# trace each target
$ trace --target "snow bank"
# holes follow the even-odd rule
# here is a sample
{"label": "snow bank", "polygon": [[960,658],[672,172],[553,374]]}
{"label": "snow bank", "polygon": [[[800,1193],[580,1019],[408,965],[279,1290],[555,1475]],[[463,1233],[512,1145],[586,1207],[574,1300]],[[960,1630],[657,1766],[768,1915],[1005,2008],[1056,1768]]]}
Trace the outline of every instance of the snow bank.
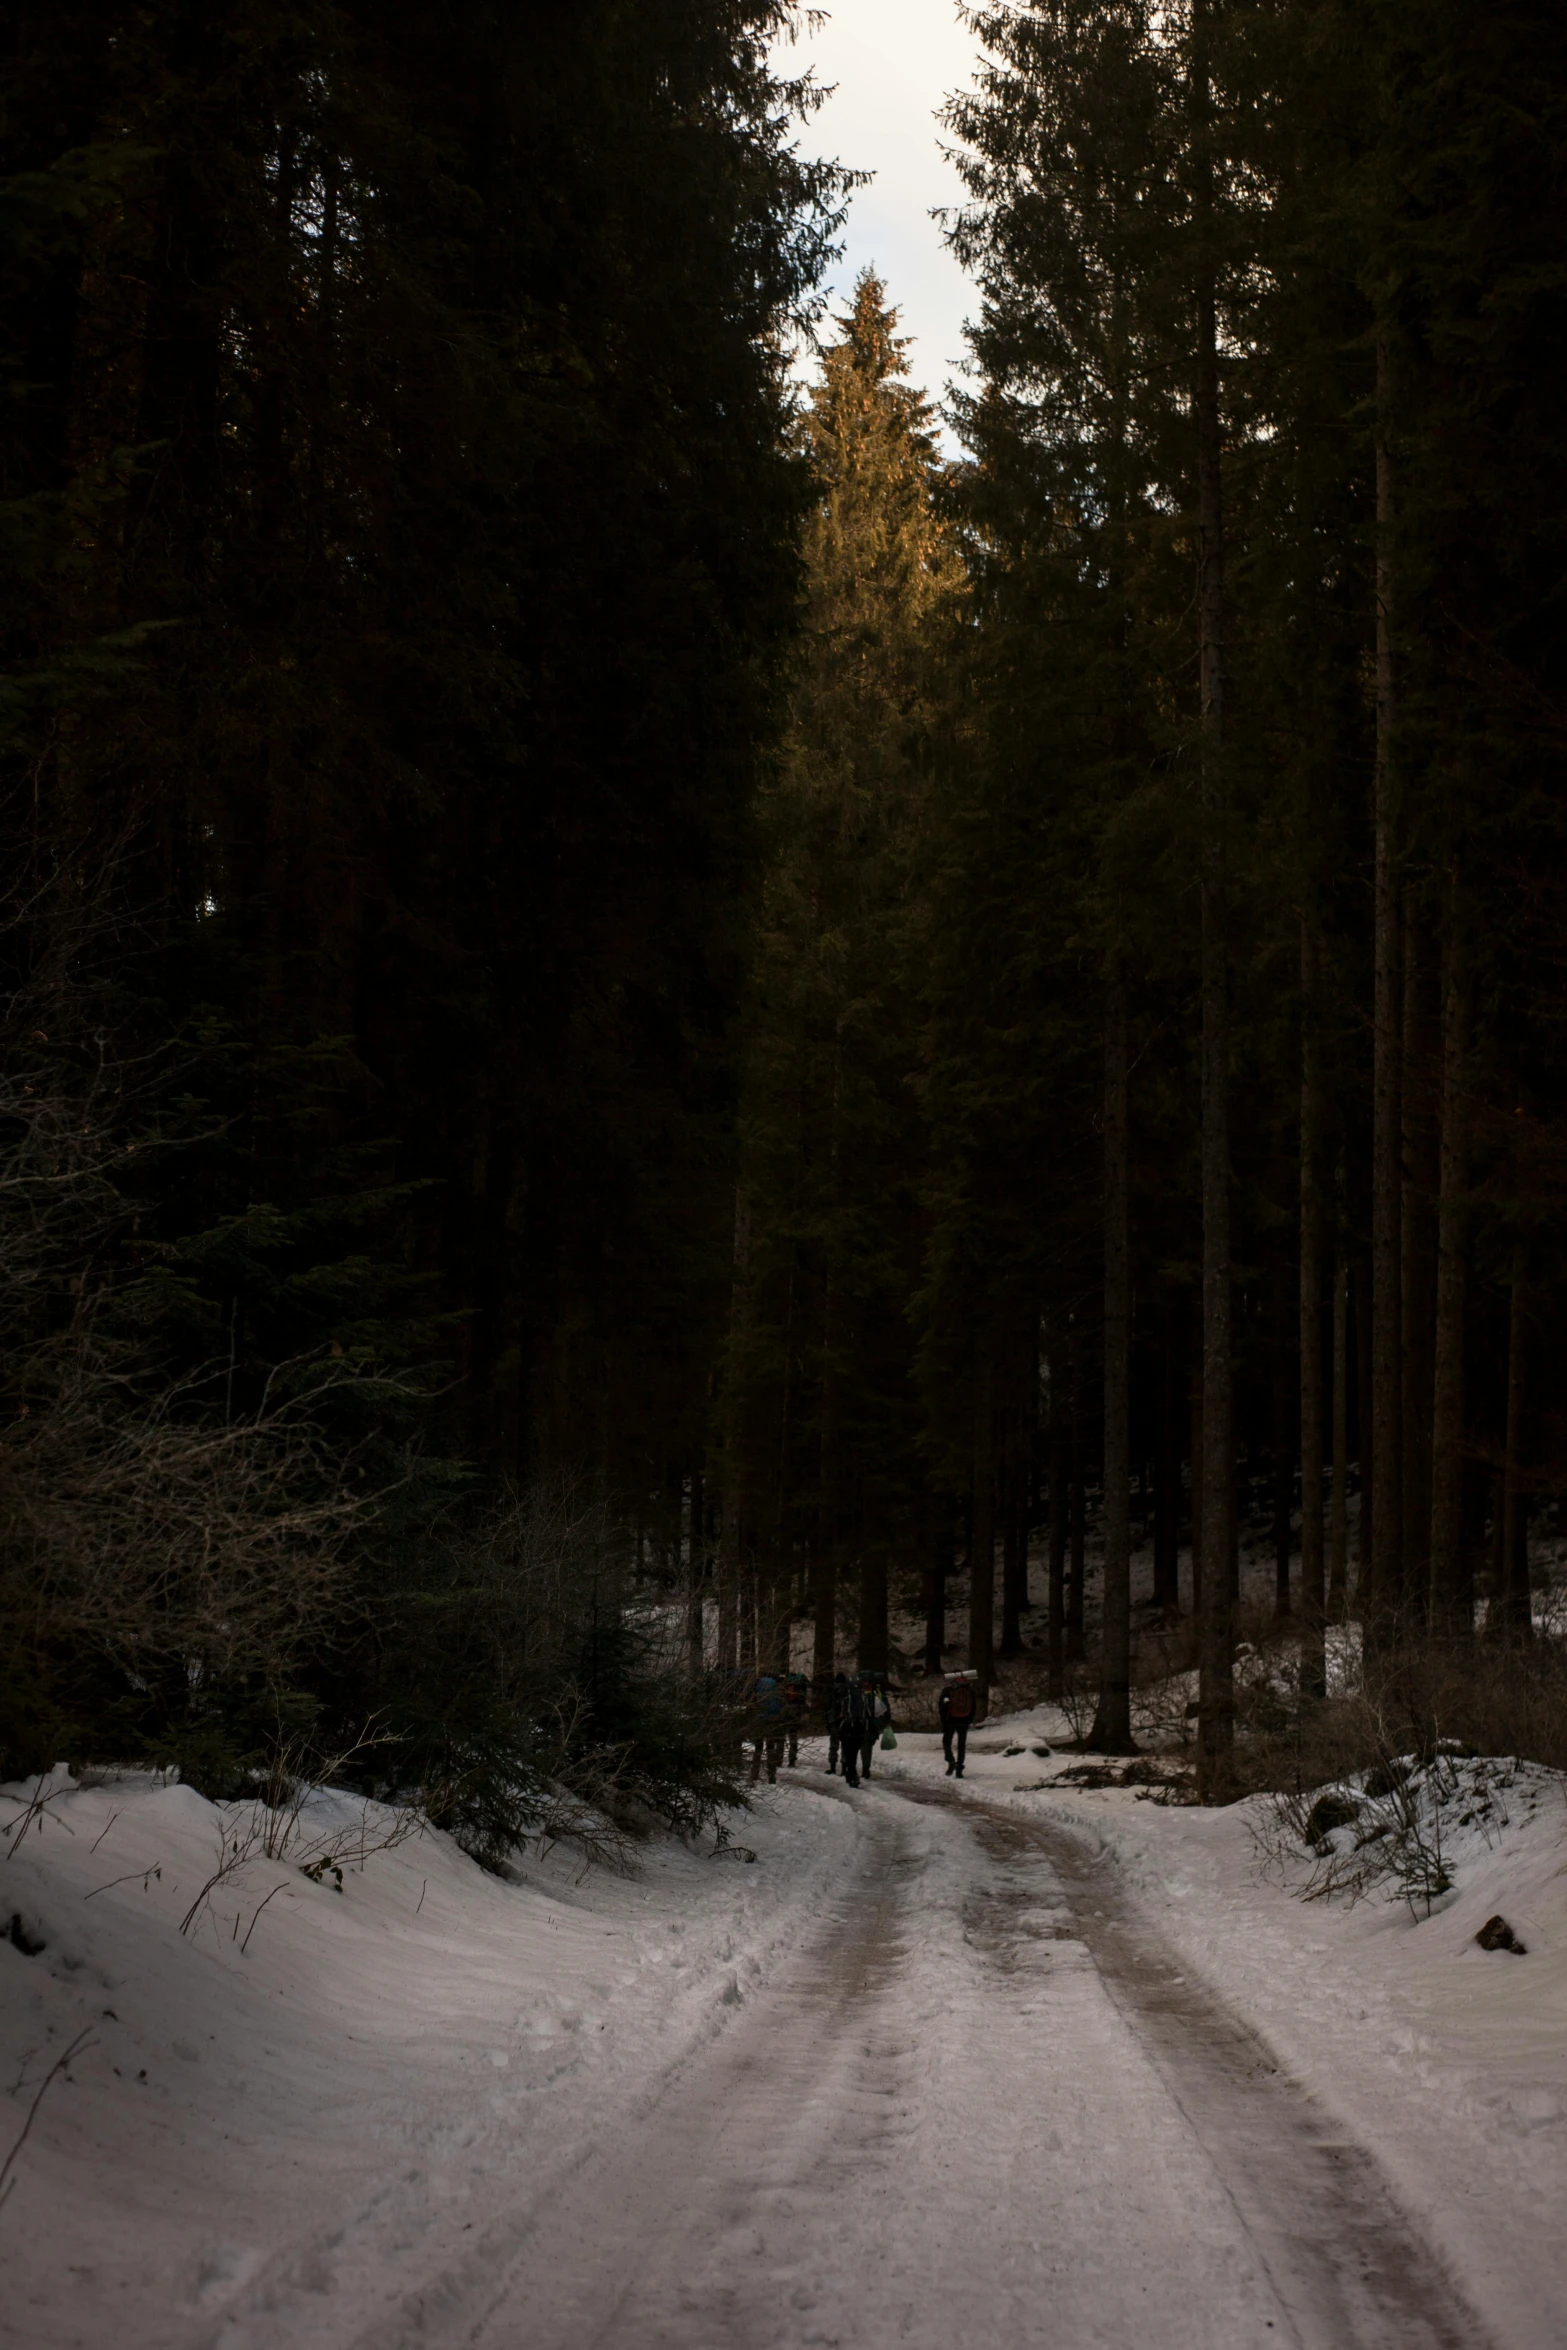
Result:
{"label": "snow bank", "polygon": [[[992,1723],[970,1745],[965,1791],[1069,1826],[1106,1855],[1182,1960],[1254,2026],[1285,2066],[1379,2156],[1406,2205],[1438,2244],[1502,2343],[1555,2343],[1567,2324],[1567,1947],[1567,1778],[1503,1759],[1465,1766],[1445,1811],[1442,1856],[1454,1886],[1425,1912],[1387,1883],[1359,1901],[1301,1901],[1268,1875],[1258,1838],[1270,1819],[1265,1798],[1219,1810],[1164,1808],[1132,1788],[1085,1791],[1061,1778],[1081,1757],[1031,1752],[1065,1727],[1047,1708]],[[938,1740],[900,1735],[899,1769],[914,1776],[943,1776]],[[1527,1955],[1479,1949],[1475,1932],[1498,1911],[1515,1929]],[[1294,1884],[1309,1875],[1303,1854]]]}
{"label": "snow bank", "polygon": [[[515,2213],[651,2095],[682,2054],[723,2027],[813,1919],[826,1875],[844,1866],[860,1832],[853,1809],[838,1802],[768,1799],[739,1830],[761,1865],[656,1843],[632,1880],[583,1870],[566,1849],[525,1864],[520,1885],[485,1875],[439,1832],[380,1849],[397,1816],[335,1792],[311,1797],[289,1855],[271,1860],[259,1848],[201,1897],[252,1808],[218,1805],[146,1774],[77,1787],[64,1772],[0,1793],[0,2161],[13,2145],[45,2075],[80,2034],[81,2050],[45,2091],[0,2217],[0,2339],[123,2350],[344,2342],[500,2207]],[[335,1853],[316,1879],[297,1862]]]}

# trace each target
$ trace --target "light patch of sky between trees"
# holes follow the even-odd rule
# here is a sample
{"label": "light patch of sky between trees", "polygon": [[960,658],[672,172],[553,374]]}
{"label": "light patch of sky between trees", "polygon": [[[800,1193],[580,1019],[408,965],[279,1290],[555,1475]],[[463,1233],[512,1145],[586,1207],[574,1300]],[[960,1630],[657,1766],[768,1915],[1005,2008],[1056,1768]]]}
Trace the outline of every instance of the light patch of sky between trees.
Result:
{"label": "light patch of sky between trees", "polygon": [[[779,54],[779,70],[795,75],[807,68],[833,93],[800,132],[801,147],[875,176],[850,199],[841,255],[825,284],[829,316],[844,310],[860,269],[874,264],[914,343],[908,355],[913,379],[939,399],[964,357],[963,324],[976,306],[973,286],[947,248],[934,210],[963,202],[962,182],[944,150],[954,143],[935,119],[950,93],[971,83],[980,51],[954,0],[837,0]],[[802,353],[802,373],[814,373],[812,354]]]}

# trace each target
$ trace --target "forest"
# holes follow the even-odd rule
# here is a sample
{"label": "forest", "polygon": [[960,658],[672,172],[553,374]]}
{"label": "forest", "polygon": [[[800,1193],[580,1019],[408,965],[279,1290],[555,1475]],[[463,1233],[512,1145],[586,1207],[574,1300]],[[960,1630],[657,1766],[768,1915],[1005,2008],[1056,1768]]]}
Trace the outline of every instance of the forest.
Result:
{"label": "forest", "polygon": [[1130,1754],[1138,1679],[1190,1667],[1197,1791],[1220,1801],[1320,1753],[1354,1674],[1416,1730],[1567,1763],[1567,1684],[1550,1580],[1566,1468],[1567,444],[1567,20],[1533,0],[1005,0],[972,8],[976,77],[943,118],[967,188],[945,231],[974,282],[968,362],[941,417],[874,271],[839,311],[821,301],[855,161],[814,160],[812,86],[788,70],[794,0],[580,0],[568,10],[403,0],[11,0],[1,17],[0,822],[4,832],[0,1100],[0,1778],[72,1761],[156,1760],[220,1796],[286,1765],[406,1790],[491,1858],[564,1787],[690,1824],[734,1797],[733,1709],[762,1666],[1007,1676],[1089,1693],[1088,1744]]}

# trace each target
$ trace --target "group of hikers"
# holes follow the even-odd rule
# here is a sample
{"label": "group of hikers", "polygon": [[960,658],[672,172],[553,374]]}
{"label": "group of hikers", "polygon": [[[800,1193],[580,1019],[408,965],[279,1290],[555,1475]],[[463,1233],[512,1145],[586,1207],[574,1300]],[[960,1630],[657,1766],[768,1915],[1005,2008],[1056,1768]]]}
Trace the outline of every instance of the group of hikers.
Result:
{"label": "group of hikers", "polygon": [[[896,1745],[887,1675],[874,1671],[837,1671],[829,1684],[816,1690],[804,1672],[762,1673],[751,1690],[753,1755],[750,1781],[758,1783],[765,1763],[768,1780],[775,1783],[780,1766],[797,1767],[802,1727],[813,1714],[825,1725],[828,1742],[827,1772],[854,1787],[870,1776],[874,1751]],[[963,1778],[968,1731],[978,1711],[979,1691],[977,1675],[956,1672],[945,1681],[937,1702],[947,1774]]]}

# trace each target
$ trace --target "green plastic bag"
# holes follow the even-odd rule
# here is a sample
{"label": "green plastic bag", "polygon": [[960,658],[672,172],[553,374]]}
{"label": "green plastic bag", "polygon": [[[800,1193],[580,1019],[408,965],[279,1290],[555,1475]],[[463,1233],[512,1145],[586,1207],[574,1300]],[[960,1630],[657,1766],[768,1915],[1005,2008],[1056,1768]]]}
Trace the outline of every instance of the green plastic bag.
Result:
{"label": "green plastic bag", "polygon": [[897,1744],[895,1733],[889,1724],[883,1731],[880,1740],[880,1745],[883,1750],[894,1749]]}

